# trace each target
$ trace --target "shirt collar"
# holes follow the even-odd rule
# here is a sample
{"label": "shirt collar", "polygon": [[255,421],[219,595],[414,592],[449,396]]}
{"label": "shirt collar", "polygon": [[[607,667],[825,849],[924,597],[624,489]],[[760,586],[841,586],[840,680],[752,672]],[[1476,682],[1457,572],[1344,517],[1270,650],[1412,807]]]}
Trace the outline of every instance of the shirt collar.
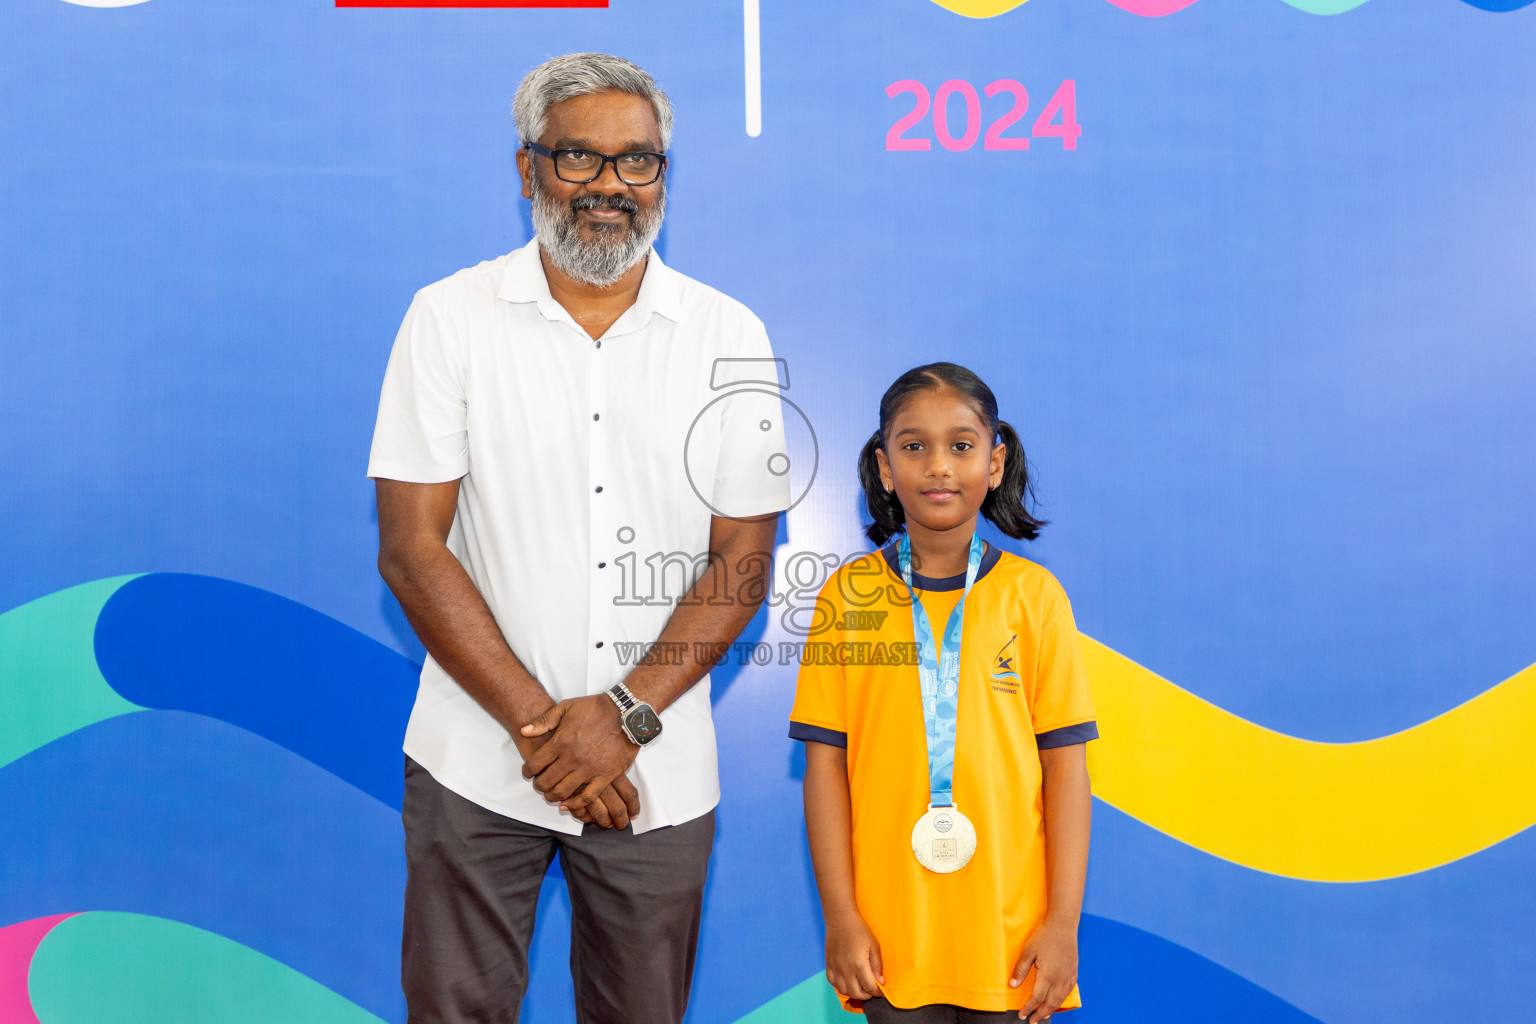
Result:
{"label": "shirt collar", "polygon": [[[664,264],[653,247],[650,251],[644,275],[634,304],[624,313],[609,331],[636,329],[649,322],[653,313],[677,323],[683,322],[681,284],[676,273]],[[551,295],[535,238],[509,256],[498,292],[498,298],[515,303],[535,302],[545,319],[573,321],[568,312]]]}
{"label": "shirt collar", "polygon": [[[921,575],[913,571],[914,588],[928,592],[959,591],[964,590],[966,574],[962,573],[958,575],[940,578]],[[1000,561],[1002,550],[987,542],[985,553],[981,560],[976,578],[979,582]],[[899,540],[882,548],[880,552],[890,570],[900,582],[901,575],[897,550],[899,545]]]}

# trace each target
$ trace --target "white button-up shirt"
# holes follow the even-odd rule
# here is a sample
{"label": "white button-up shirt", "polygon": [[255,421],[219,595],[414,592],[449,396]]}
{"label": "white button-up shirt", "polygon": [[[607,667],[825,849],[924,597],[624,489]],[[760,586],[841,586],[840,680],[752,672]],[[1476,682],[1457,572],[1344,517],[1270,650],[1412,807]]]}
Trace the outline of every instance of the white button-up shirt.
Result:
{"label": "white button-up shirt", "polygon": [[[629,674],[642,645],[657,639],[675,606],[705,566],[712,514],[747,516],[783,510],[790,504],[776,367],[762,322],[741,304],[666,267],[652,250],[636,302],[595,342],[551,296],[535,241],[520,250],[453,275],[417,292],[400,329],[386,371],[367,475],[423,484],[462,480],[449,546],[482,594],[511,650],[555,700],[600,693]],[[521,775],[522,758],[505,730],[428,655],[403,749],[447,788],[502,815],[575,835],[582,824],[545,801]],[[641,750],[629,774],[641,801],[635,832],[686,822],[712,809],[720,798],[708,676],[662,712],[663,735]]]}

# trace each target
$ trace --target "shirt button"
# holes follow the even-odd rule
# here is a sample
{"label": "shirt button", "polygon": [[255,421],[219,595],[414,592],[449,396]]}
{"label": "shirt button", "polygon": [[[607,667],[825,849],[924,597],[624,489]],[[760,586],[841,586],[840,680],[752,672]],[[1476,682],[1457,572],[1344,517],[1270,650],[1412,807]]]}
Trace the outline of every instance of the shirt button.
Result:
{"label": "shirt button", "polygon": [[598,641],[595,645],[596,648],[601,648],[603,647],[603,643],[602,641]]}
{"label": "shirt button", "polygon": [[600,485],[595,488],[595,492],[597,493],[601,493],[603,491],[603,487]]}
{"label": "shirt button", "polygon": [[600,419],[600,414],[593,413],[593,420],[596,421]]}
{"label": "shirt button", "polygon": [[601,342],[600,340],[595,342],[595,348],[601,349]]}
{"label": "shirt button", "polygon": [[601,569],[602,568],[606,567],[606,561],[601,562],[597,563],[597,567]]}

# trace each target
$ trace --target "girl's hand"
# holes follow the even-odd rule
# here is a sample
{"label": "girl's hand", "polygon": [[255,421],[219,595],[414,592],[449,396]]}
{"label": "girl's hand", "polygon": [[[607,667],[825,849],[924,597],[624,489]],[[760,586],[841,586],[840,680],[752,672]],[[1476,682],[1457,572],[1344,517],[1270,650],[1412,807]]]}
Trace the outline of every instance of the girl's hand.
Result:
{"label": "girl's hand", "polygon": [[1047,922],[1040,927],[1025,946],[1009,981],[1010,988],[1016,988],[1022,983],[1032,965],[1036,971],[1036,979],[1030,997],[1019,1012],[1019,1018],[1035,1023],[1048,1020],[1066,999],[1076,981],[1078,962],[1076,929]]}
{"label": "girl's hand", "polygon": [[852,1000],[862,1000],[879,997],[884,980],[879,944],[855,908],[827,918],[826,949],[827,977],[835,989]]}

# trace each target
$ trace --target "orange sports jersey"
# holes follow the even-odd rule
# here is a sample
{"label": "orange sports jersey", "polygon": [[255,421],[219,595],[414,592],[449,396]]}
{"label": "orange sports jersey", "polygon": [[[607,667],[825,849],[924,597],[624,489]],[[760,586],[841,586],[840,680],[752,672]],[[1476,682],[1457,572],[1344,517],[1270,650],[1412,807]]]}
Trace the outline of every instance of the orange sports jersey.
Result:
{"label": "orange sports jersey", "polygon": [[[899,1008],[946,1003],[986,1012],[1019,1009],[1033,988],[1033,970],[1017,990],[1006,984],[1027,940],[1046,913],[1047,890],[1040,749],[1083,742],[1098,736],[1087,675],[1070,604],[1056,579],[1038,564],[989,546],[966,604],[961,651],[953,802],[974,823],[979,841],[972,861],[954,873],[936,874],[920,866],[910,848],[911,829],[930,803],[925,735],[909,595],[899,576],[894,545],[844,565],[820,591],[817,632],[808,638],[789,727],[793,738],[846,747],[851,796],[856,905],[881,946],[886,999]],[[913,574],[936,637],[941,635],[964,586],[964,575],[935,579]],[[1063,1007],[1082,1005],[1075,987]]]}

